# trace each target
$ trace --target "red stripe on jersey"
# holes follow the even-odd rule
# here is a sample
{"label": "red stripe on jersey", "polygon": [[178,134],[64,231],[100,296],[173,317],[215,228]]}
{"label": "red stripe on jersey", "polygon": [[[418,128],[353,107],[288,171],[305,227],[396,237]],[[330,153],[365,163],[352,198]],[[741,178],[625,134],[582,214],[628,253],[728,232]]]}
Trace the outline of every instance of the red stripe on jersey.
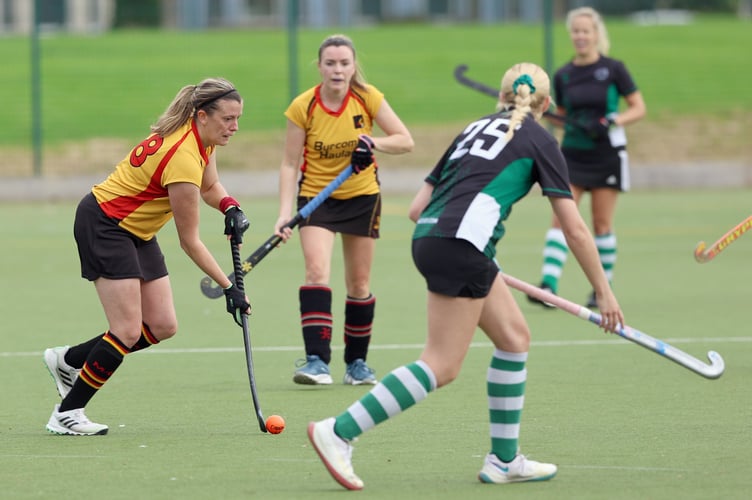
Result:
{"label": "red stripe on jersey", "polygon": [[[154,199],[167,196],[167,189],[161,185],[161,180],[162,174],[175,153],[190,134],[193,133],[201,146],[201,142],[194,123],[190,131],[186,132],[170,149],[164,156],[153,174],[147,187],[141,192],[135,195],[117,197],[105,202],[101,203],[100,207],[107,216],[119,220],[123,220],[144,204]],[[204,150],[200,147],[199,149],[202,153],[202,157],[206,158]]]}

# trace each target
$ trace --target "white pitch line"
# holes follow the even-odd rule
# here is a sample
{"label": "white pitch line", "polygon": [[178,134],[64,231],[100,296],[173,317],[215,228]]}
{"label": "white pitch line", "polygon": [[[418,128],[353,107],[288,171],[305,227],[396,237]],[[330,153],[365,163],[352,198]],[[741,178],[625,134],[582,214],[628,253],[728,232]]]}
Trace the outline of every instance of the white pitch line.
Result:
{"label": "white pitch line", "polygon": [[678,468],[648,467],[642,466],[611,466],[589,465],[574,465],[560,464],[559,467],[582,469],[605,470],[618,470],[635,471],[658,472],[688,472],[690,469]]}
{"label": "white pitch line", "polygon": [[[668,468],[658,467],[636,466],[615,466],[583,465],[558,464],[559,468],[568,468],[586,470],[586,469],[595,470],[610,470],[636,472],[668,472],[672,473],[689,472],[691,469],[681,468]],[[312,463],[321,462],[316,458],[293,458],[271,457],[258,457],[253,461],[263,462],[298,463]],[[473,460],[484,457],[479,455],[473,455]]]}
{"label": "white pitch line", "polygon": [[[597,340],[569,340],[531,341],[531,347],[556,347],[602,345],[612,345],[617,346],[634,344],[618,337],[605,339]],[[153,355],[166,354],[195,354],[218,353],[233,353],[245,351],[242,347],[177,348],[168,348],[160,346],[154,349],[144,350],[143,354]],[[661,339],[666,343],[673,345],[707,343],[713,344],[730,343],[747,343],[752,342],[752,337],[703,337],[701,338],[675,338]],[[424,344],[371,344],[369,350],[405,350],[422,349]],[[253,346],[253,352],[293,352],[302,350],[302,346]],[[24,351],[20,352],[0,352],[0,357],[33,357],[42,355],[42,351]],[[473,342],[470,348],[488,348],[493,345],[489,342]],[[332,350],[342,350],[343,346],[332,346]]]}
{"label": "white pitch line", "polygon": [[50,455],[28,454],[0,454],[0,458],[20,458],[43,459],[47,458],[50,459],[99,459],[106,458],[106,455]]}
{"label": "white pitch line", "polygon": [[[649,467],[643,466],[609,466],[597,465],[575,464],[557,464],[559,467],[579,469],[608,470],[644,471],[653,472],[688,472],[690,469],[680,468]],[[483,458],[484,455],[472,455],[472,458]]]}

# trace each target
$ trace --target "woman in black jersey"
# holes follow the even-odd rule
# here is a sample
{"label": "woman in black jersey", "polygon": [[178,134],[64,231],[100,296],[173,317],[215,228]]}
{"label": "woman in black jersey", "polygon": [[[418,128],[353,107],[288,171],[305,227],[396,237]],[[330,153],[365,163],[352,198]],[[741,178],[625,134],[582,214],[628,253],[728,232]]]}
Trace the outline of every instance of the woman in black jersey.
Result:
{"label": "woman in black jersey", "polygon": [[[629,190],[629,171],[624,126],[636,122],[645,115],[646,109],[642,96],[625,66],[621,61],[608,57],[609,41],[605,26],[599,14],[591,8],[583,7],[569,11],[566,23],[575,51],[573,59],[554,74],[554,98],[557,104],[557,114],[567,116],[567,121],[555,124],[564,126],[561,148],[567,162],[573,196],[577,205],[585,192],[590,192],[592,224],[601,264],[611,283],[617,251],[617,241],[613,225],[618,194]],[[543,258],[541,287],[556,294],[568,250],[559,222],[554,215],[551,227],[546,234]],[[595,296],[592,292],[587,302],[587,307],[597,307]],[[623,97],[627,108],[619,113],[619,102]],[[527,297],[531,302],[546,305],[533,297]]]}
{"label": "woman in black jersey", "polygon": [[[601,267],[594,241],[571,196],[565,162],[555,138],[537,122],[550,104],[549,76],[538,65],[521,62],[508,70],[501,81],[500,111],[474,120],[456,138],[428,176],[412,202],[408,216],[417,223],[413,235],[412,252],[414,263],[426,282],[428,327],[427,342],[418,360],[390,371],[373,389],[339,415],[309,424],[308,434],[315,450],[334,479],[347,489],[362,490],[364,483],[354,472],[351,461],[353,439],[425,399],[429,393],[452,382],[459,373],[477,327],[482,329],[494,346],[485,382],[489,411],[490,447],[477,478],[482,482],[498,484],[552,479],[557,473],[557,465],[530,460],[519,452],[519,435],[525,391],[530,332],[522,312],[494,262],[495,247],[504,235],[504,222],[510,215],[512,206],[538,184],[560,220],[566,237],[592,286],[596,291],[603,318],[602,329],[612,332],[625,320]],[[419,429],[415,431],[435,438],[433,429]]]}

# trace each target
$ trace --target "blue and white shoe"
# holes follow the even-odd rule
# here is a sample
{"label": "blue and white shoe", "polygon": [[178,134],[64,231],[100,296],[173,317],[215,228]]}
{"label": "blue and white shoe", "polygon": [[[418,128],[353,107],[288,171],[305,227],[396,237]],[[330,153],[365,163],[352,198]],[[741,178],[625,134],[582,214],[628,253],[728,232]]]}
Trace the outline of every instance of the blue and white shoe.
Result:
{"label": "blue and white shoe", "polygon": [[527,459],[524,455],[517,454],[513,460],[507,463],[503,462],[493,453],[489,453],[485,459],[484,465],[477,478],[484,483],[500,484],[517,482],[534,481],[543,481],[553,478],[557,472],[557,466],[553,464],[542,463]]}
{"label": "blue and white shoe", "polygon": [[333,381],[330,374],[329,366],[321,360],[319,356],[315,355],[307,355],[305,361],[301,360],[296,364],[297,369],[294,374],[293,381],[298,384],[307,385],[330,385]]}
{"label": "blue and white shoe", "polygon": [[358,358],[347,365],[346,372],[344,376],[343,383],[349,385],[359,385],[368,384],[373,385],[378,383],[373,370],[367,365],[363,359]]}

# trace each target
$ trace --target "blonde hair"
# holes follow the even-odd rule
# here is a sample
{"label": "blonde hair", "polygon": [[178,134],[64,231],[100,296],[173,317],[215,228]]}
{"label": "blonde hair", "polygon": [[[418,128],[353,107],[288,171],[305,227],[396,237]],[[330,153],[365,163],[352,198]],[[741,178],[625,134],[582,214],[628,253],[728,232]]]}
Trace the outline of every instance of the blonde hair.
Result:
{"label": "blonde hair", "polygon": [[208,78],[196,85],[189,85],[182,87],[166,110],[151,127],[151,131],[162,136],[166,136],[176,131],[182,126],[200,110],[203,110],[210,114],[217,109],[218,100],[227,99],[243,102],[241,96],[230,82],[222,78]]}
{"label": "blonde hair", "polygon": [[355,70],[354,74],[350,81],[350,86],[366,91],[367,90],[365,77],[363,71],[358,62],[354,45],[351,39],[347,36],[343,34],[333,34],[324,39],[319,48],[318,53],[318,62],[321,63],[322,54],[325,49],[332,46],[337,47],[342,46],[346,46],[352,51]]}
{"label": "blonde hair", "polygon": [[577,17],[589,17],[593,23],[598,36],[597,45],[598,51],[604,56],[608,55],[610,48],[610,43],[606,27],[599,13],[594,9],[590,7],[581,7],[569,11],[566,20],[566,27],[569,32],[571,32],[573,19]]}
{"label": "blonde hair", "polygon": [[512,139],[515,129],[525,118],[529,113],[533,114],[536,120],[541,118],[547,98],[550,96],[550,80],[548,74],[539,66],[533,63],[523,62],[515,65],[508,69],[501,80],[501,88],[502,100],[497,107],[500,110],[511,109],[511,115],[506,138],[507,142]]}

